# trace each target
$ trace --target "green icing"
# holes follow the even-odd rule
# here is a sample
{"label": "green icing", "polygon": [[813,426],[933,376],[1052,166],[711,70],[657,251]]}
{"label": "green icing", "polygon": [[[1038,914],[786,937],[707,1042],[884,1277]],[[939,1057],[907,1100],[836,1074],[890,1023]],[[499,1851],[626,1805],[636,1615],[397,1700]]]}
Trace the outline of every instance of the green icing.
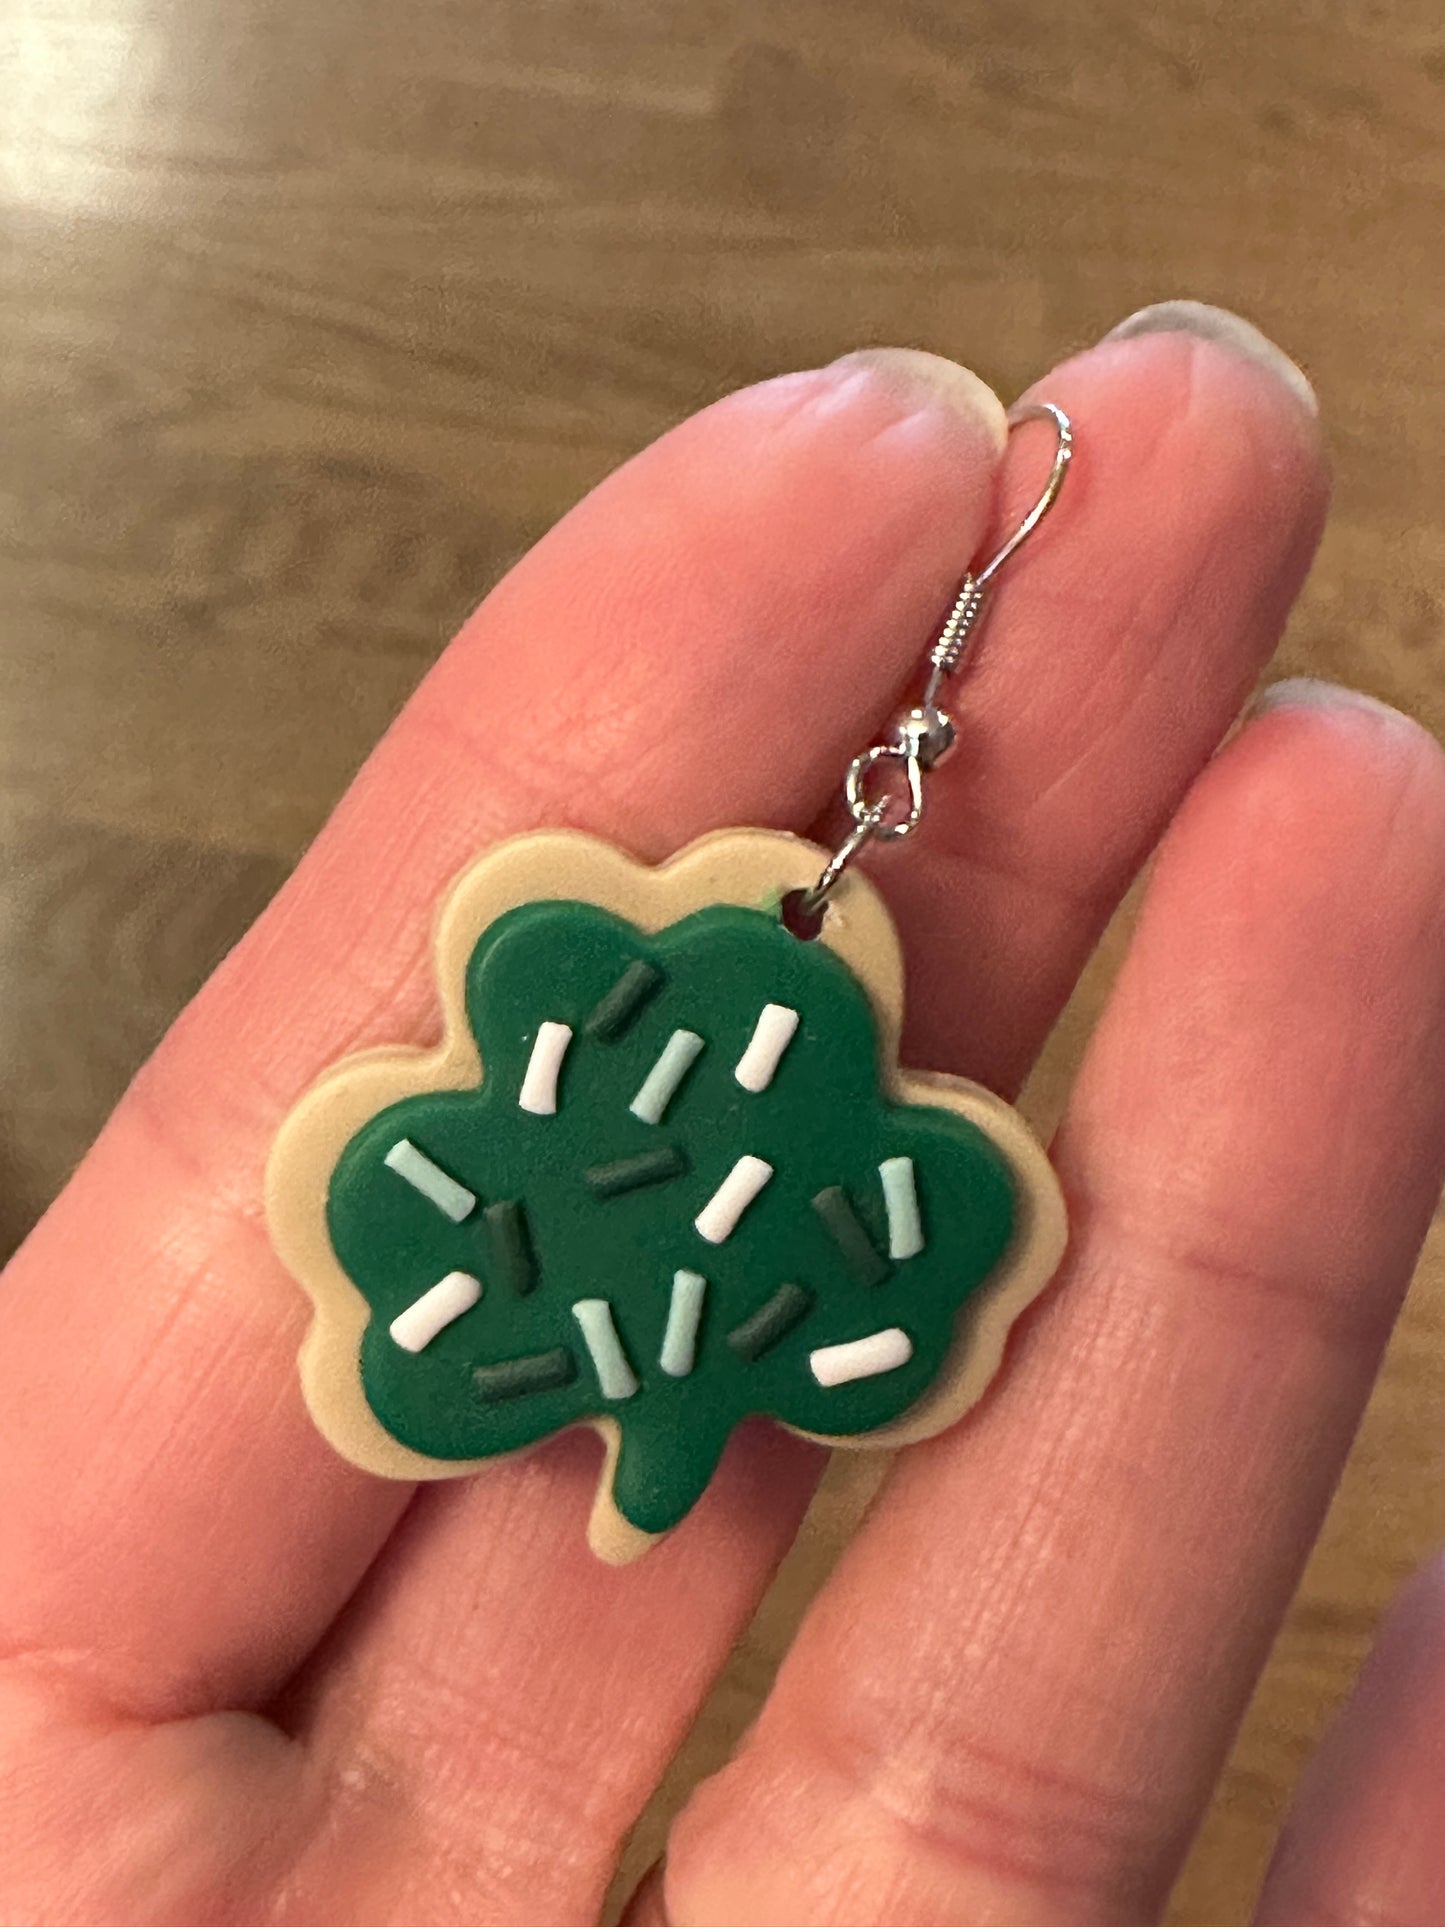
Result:
{"label": "green icing", "polygon": [[[730,1432],[746,1414],[764,1413],[805,1431],[845,1436],[874,1430],[901,1417],[927,1393],[950,1348],[959,1311],[993,1271],[1011,1238],[1014,1186],[1005,1158],[973,1124],[945,1109],[891,1103],[881,1094],[874,1018],[862,987],[827,945],[799,941],[766,912],[716,905],[648,937],[618,917],[577,901],[539,901],[509,912],[483,934],[468,965],[466,1006],[486,1070],[479,1088],[419,1094],[378,1113],[349,1142],[330,1180],[327,1221],[338,1260],[373,1308],[360,1353],[364,1392],[381,1425],[411,1448],[444,1460],[511,1452],[578,1422],[608,1415],[622,1431],[613,1497],[623,1516],[648,1533],[671,1528],[703,1492]],[[889,1250],[879,1162],[903,1154],[913,1159],[927,1244],[915,1258],[867,1265],[860,1241],[848,1259],[814,1200],[836,1188],[877,1255]],[[904,1367],[832,1388],[817,1385],[808,1354],[897,1324],[910,1335],[914,1355]],[[389,1322],[449,1271],[480,1277],[483,1298],[416,1354],[391,1341]],[[584,1298],[607,1299],[641,1388],[628,1400],[603,1400],[571,1311]],[[675,1270],[695,1270],[708,1280],[693,1372],[673,1379],[658,1366]],[[775,1172],[723,1245],[706,1243],[692,1222],[742,1154],[767,1160]],[[634,1118],[628,1107],[675,1029],[697,1031],[706,1045],[658,1126]],[[382,1162],[403,1136],[478,1195],[479,1208],[456,1224]],[[765,1003],[794,1007],[801,1020],[768,1090],[749,1094],[732,1075]],[[538,1026],[547,1019],[573,1026],[553,1116],[523,1112],[516,1101]],[[802,1289],[808,1304],[777,1340],[753,1357],[728,1341],[788,1285]],[[586,1021],[623,980],[648,990],[604,1043],[587,1037]],[[662,1152],[677,1173],[620,1189],[597,1185],[598,1172]],[[517,1373],[508,1361],[548,1361]]]}

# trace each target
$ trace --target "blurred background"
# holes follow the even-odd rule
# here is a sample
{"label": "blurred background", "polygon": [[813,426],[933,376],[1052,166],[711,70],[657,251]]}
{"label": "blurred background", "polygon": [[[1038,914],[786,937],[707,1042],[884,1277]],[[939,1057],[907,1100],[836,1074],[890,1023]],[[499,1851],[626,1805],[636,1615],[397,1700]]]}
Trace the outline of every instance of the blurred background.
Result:
{"label": "blurred background", "polygon": [[[1435,510],[1445,476],[1445,25],[1437,0],[1158,0],[429,0],[0,0],[0,1257],[24,1236],[177,1008],[275,890],[375,738],[474,601],[591,483],[678,418],[732,386],[874,341],[923,346],[966,359],[1007,395],[1146,301],[1185,294],[1242,309],[1302,362],[1320,389],[1337,471],[1337,512],[1280,665],[1354,681],[1445,731],[1445,542]],[[1214,1927],[1244,1915],[1291,1785],[1399,1580],[1445,1533],[1445,1270],[1436,1238],[1336,1505],[1175,1902],[1175,1923]],[[870,1482],[855,1466],[829,1481],[805,1536],[634,1844],[635,1866],[654,1852],[671,1801],[727,1751]],[[1124,936],[1117,927],[1091,970],[1029,1095],[1046,1128]]]}

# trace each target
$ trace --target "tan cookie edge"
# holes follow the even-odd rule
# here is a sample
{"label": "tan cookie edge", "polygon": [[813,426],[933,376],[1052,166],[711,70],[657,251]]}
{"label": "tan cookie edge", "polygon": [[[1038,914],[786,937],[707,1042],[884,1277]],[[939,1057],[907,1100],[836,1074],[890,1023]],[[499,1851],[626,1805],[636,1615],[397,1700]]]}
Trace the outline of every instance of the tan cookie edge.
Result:
{"label": "tan cookie edge", "polygon": [[[299,1354],[303,1390],[314,1421],[333,1446],[353,1463],[381,1476],[409,1480],[462,1476],[492,1461],[435,1459],[402,1445],[381,1427],[364,1399],[358,1360],[370,1308],[335,1258],[326,1228],[325,1203],[331,1174],[349,1138],[379,1109],[423,1091],[464,1088],[479,1081],[483,1067],[463,1009],[466,966],[481,932],[509,910],[539,898],[576,899],[613,912],[650,933],[715,902],[756,907],[815,880],[827,853],[787,833],[745,828],[706,835],[656,868],[580,832],[544,831],[509,840],[463,872],[440,906],[433,949],[445,1029],[436,1048],[380,1047],[346,1058],[323,1075],[283,1120],[268,1161],[264,1205],[274,1247],[311,1300],[315,1312]],[[874,886],[852,871],[836,893],[821,937],[863,984],[876,1014],[888,1094],[899,1101],[943,1106],[969,1118],[999,1146],[1017,1178],[1023,1219],[997,1277],[964,1317],[935,1391],[903,1419],[879,1432],[847,1437],[802,1434],[848,1448],[887,1447],[926,1437],[950,1424],[974,1404],[996,1371],[1011,1323],[1044,1286],[1061,1256],[1065,1237],[1063,1201],[1046,1155],[1015,1112],[985,1091],[962,1080],[896,1069],[903,994],[902,958],[891,918]],[[619,1436],[615,1420],[593,1420],[607,1447],[588,1531],[593,1550],[613,1564],[627,1563],[654,1542],[624,1519],[611,1500]]]}

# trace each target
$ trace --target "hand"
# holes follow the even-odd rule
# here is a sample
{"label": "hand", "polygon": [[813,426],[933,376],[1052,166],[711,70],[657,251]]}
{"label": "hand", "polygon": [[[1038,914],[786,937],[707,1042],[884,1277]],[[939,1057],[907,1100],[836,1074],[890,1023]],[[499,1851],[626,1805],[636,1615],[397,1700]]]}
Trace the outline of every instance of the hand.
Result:
{"label": "hand", "polygon": [[[736,1436],[709,1497],[671,1540],[623,1572],[593,1562],[582,1533],[599,1455],[590,1432],[415,1496],[341,1463],[308,1423],[293,1364],[307,1309],[269,1249],[259,1211],[262,1165],[279,1117],[325,1065],[352,1048],[430,1032],[429,910],[454,871],[496,837],[564,821],[659,857],[712,825],[809,823],[899,690],[990,517],[1002,417],[973,378],[926,357],[867,355],[737,394],[663,438],[580,505],[498,588],[427,678],[283,893],[173,1030],[4,1280],[0,1357],[2,1919],[34,1923],[562,1923],[595,1919],[620,1847],[797,1526],[821,1465],[817,1449],[764,1426]],[[1292,686],[1209,761],[1272,647],[1317,539],[1326,491],[1316,426],[1294,373],[1206,312],[1173,310],[1057,369],[1039,389],[1075,416],[1081,453],[1058,514],[1009,570],[961,703],[962,739],[915,845],[874,867],[903,927],[913,1001],[904,1058],[1015,1090],[1117,901],[1167,825],[1138,929],[1055,1146],[1074,1217],[1071,1254],[973,1419],[905,1455],[811,1613],[739,1758],[700,1791],[672,1833],[664,1906],[676,1927],[790,1923],[1126,1923],[1158,1913],[1325,1507],[1435,1200],[1445,1156],[1445,765],[1413,724],[1343,693]],[[1316,1773],[1259,1918],[1270,1925],[1445,1918],[1445,1617],[1440,1580],[1416,1590]],[[1021,435],[1004,462],[1002,521],[1035,483],[1039,449]],[[663,1918],[657,1882],[634,1918]]]}

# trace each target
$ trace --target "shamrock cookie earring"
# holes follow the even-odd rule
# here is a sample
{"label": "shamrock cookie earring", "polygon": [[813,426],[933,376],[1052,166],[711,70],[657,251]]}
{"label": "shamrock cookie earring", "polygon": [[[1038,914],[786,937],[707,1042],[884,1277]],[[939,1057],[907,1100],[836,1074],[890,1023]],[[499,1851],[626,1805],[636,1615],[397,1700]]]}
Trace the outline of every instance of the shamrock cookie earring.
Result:
{"label": "shamrock cookie earring", "polygon": [[1056,1269],[1067,1235],[1062,1197],[1043,1151],[1007,1104],[960,1078],[898,1068],[903,963],[886,907],[852,862],[866,844],[903,839],[920,823],[926,779],[954,739],[938,700],[984,610],[991,579],[1057,499],[1072,454],[1072,427],[1061,409],[1042,403],[1012,417],[1051,420],[1058,440],[1049,478],[1030,514],[986,566],[967,576],[933,649],[921,702],[847,771],[851,830],[831,857],[793,835],[746,828],[707,835],[655,869],[583,834],[542,831],[501,844],[461,875],[439,911],[435,967],[447,1027],[441,1047],[371,1050],[335,1065],[284,1120],[267,1169],[267,1212],[275,1246],[315,1307],[300,1359],[306,1397],[319,1428],[342,1454],[371,1471],[406,1479],[458,1476],[578,1423],[597,1428],[607,1449],[588,1537],[599,1556],[621,1564],[680,1521],[703,1492],[736,1423],[756,1413],[831,1445],[895,1445],[947,1427],[976,1401],[997,1369],[1009,1326]]}

